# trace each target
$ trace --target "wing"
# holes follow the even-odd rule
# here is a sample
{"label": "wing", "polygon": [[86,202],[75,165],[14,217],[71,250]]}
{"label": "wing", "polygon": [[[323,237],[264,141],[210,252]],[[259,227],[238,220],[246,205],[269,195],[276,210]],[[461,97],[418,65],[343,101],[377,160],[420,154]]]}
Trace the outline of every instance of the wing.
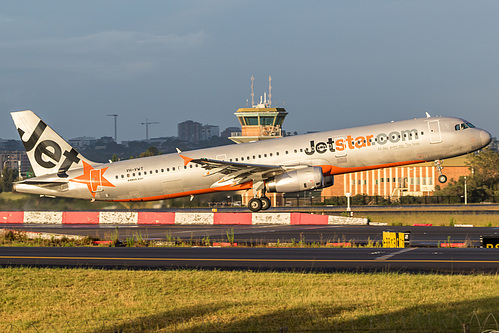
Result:
{"label": "wing", "polygon": [[254,189],[261,189],[263,186],[263,181],[269,178],[286,172],[294,169],[306,167],[306,165],[273,165],[257,164],[233,162],[218,160],[203,158],[193,159],[180,155],[184,160],[185,166],[189,163],[195,163],[200,165],[207,170],[205,176],[214,175],[218,174],[222,176],[217,182],[213,183],[211,187],[216,187],[230,184],[237,185],[252,181],[254,184]]}

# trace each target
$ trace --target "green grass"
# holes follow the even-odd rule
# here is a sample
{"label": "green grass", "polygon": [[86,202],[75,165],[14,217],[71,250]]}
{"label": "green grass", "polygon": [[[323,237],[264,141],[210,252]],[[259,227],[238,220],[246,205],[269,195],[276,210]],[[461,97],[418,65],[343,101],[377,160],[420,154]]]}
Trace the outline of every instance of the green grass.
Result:
{"label": "green grass", "polygon": [[494,227],[499,226],[499,214],[461,214],[457,212],[442,213],[420,212],[408,212],[402,213],[394,211],[393,213],[388,213],[378,214],[374,212],[367,214],[370,220],[370,221],[387,223],[390,225],[412,225],[416,223],[431,224],[435,226],[452,226],[456,224],[470,224],[479,227]]}
{"label": "green grass", "polygon": [[96,331],[111,332],[121,329],[125,332],[189,332],[280,331],[299,332],[307,330],[342,331],[347,330],[441,332],[462,331],[462,323],[470,323],[472,330],[499,329],[489,315],[499,320],[499,275],[416,275],[387,273],[367,274],[337,273],[333,274],[179,270],[165,271],[135,271],[113,270],[2,268],[0,274],[0,332],[65,332]]}

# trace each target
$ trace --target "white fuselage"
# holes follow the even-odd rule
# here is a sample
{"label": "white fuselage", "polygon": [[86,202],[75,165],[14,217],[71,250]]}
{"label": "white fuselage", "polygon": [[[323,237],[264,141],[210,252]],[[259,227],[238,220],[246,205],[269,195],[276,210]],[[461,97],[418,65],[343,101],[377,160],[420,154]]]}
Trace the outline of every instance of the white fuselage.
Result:
{"label": "white fuselage", "polygon": [[[182,152],[183,155],[191,159],[208,159],[249,164],[287,166],[320,166],[324,175],[331,175],[443,159],[465,154],[479,149],[490,143],[490,134],[483,130],[475,128],[460,129],[460,124],[468,124],[464,119],[445,117],[432,117],[302,135],[236,145],[232,145]],[[56,185],[16,184],[15,191],[63,197],[115,201],[143,201],[164,199],[220,191],[247,189],[252,188],[252,181],[237,185],[217,182],[224,176],[216,173],[207,175],[207,171],[198,163],[185,163],[185,159],[178,154],[168,154],[157,156],[88,166],[88,170],[83,168],[69,169],[67,181]],[[60,180],[55,173],[39,177],[41,182],[56,179]]]}

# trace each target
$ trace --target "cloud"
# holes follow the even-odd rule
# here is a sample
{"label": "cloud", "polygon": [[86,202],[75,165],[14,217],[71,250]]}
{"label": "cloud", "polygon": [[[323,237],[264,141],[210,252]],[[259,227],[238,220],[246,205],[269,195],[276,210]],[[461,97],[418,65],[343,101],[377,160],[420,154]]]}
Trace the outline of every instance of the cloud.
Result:
{"label": "cloud", "polygon": [[185,51],[200,48],[206,43],[208,36],[203,30],[182,35],[174,34],[161,35],[132,31],[119,31],[113,30],[100,32],[83,36],[64,38],[46,38],[33,40],[9,41],[0,42],[0,47],[3,51],[2,60],[0,66],[1,71],[23,70],[54,71],[76,73],[88,75],[103,79],[120,79],[132,77],[152,71],[162,63],[180,55]]}

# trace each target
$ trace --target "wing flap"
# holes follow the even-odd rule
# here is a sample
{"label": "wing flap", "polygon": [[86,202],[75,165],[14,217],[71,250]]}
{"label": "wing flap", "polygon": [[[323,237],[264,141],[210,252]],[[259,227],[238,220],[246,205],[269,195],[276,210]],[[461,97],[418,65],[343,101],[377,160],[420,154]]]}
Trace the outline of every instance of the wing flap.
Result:
{"label": "wing flap", "polygon": [[192,159],[182,156],[183,159],[189,163],[195,163],[201,165],[201,167],[207,170],[205,176],[211,176],[219,174],[224,176],[212,185],[212,188],[230,183],[237,185],[252,181],[258,181],[260,182],[271,177],[284,173],[291,170],[308,167],[304,165],[276,165],[256,164],[236,162],[217,160],[204,158]]}

